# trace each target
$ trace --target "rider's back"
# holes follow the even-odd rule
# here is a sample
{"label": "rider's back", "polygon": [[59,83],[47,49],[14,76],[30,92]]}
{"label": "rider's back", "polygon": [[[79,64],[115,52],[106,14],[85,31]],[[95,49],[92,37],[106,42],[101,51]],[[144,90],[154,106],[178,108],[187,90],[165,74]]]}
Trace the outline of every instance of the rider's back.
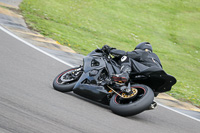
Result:
{"label": "rider's back", "polygon": [[135,60],[148,67],[157,67],[162,68],[162,67],[161,63],[157,55],[156,54],[152,52],[139,49],[137,49],[131,52],[127,52],[127,56],[130,58]]}

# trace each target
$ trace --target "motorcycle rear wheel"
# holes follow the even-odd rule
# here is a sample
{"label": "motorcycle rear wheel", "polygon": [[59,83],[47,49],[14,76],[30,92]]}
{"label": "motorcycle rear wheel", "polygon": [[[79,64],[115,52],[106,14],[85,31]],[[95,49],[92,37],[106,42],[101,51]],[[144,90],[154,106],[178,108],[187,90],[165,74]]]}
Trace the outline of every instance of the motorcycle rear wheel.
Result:
{"label": "motorcycle rear wheel", "polygon": [[74,70],[76,70],[80,68],[81,67],[75,67],[77,68],[73,68],[66,70],[58,75],[54,80],[53,82],[53,86],[55,90],[62,92],[67,92],[72,91],[73,88],[80,77],[82,73],[82,71],[81,70],[77,71]]}
{"label": "motorcycle rear wheel", "polygon": [[138,93],[134,98],[126,99],[121,98],[119,95],[115,94],[112,97],[110,101],[110,107],[113,113],[123,116],[130,116],[138,114],[148,109],[151,104],[152,103],[154,98],[154,94],[152,90],[148,86],[140,84],[134,84],[136,85],[132,85],[131,88],[134,88],[138,90]]}

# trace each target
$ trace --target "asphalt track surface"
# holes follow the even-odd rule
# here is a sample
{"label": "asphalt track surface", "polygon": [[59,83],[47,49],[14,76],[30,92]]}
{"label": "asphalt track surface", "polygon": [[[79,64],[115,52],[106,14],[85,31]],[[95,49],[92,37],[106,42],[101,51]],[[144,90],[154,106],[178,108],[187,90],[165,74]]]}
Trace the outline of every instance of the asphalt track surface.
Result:
{"label": "asphalt track surface", "polygon": [[0,106],[0,133],[123,133],[127,132],[144,133],[200,133],[200,125],[199,121],[194,120],[160,106],[156,109],[151,111],[146,111],[138,115],[129,117],[123,117],[113,114],[108,107],[88,100],[80,97],[72,93],[61,93],[54,90],[52,86],[52,82],[56,75],[62,71],[70,67],[38,51],[0,30]]}

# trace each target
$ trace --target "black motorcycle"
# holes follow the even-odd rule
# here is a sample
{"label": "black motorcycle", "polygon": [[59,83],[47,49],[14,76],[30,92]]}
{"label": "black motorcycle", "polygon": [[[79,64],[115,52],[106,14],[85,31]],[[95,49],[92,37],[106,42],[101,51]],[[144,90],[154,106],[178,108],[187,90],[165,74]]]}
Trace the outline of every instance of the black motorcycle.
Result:
{"label": "black motorcycle", "polygon": [[105,104],[109,105],[111,110],[115,113],[122,116],[128,116],[135,115],[149,109],[152,105],[154,108],[156,104],[152,104],[155,96],[159,93],[163,92],[170,91],[172,86],[176,83],[176,79],[172,76],[167,74],[163,69],[156,67],[148,67],[138,62],[133,60],[133,72],[130,73],[130,79],[127,83],[119,82],[114,82],[112,79],[113,74],[117,74],[120,73],[120,67],[117,62],[116,58],[112,58],[111,56],[107,54],[101,49],[96,49],[87,55],[83,60],[83,65],[79,67],[69,69],[63,72],[57,76],[53,82],[53,87],[57,90],[63,92],[67,92],[72,91],[77,94],[86,98]]}

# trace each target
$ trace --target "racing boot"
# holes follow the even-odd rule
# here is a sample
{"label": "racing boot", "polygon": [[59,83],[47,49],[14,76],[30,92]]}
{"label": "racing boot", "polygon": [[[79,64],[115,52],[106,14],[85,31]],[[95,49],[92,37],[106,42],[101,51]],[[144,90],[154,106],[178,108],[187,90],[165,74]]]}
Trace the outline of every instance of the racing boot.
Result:
{"label": "racing boot", "polygon": [[127,72],[123,72],[119,74],[114,74],[112,77],[112,81],[120,83],[126,83],[129,79],[129,74]]}
{"label": "racing boot", "polygon": [[120,61],[121,67],[120,74],[116,74],[112,76],[112,80],[116,82],[122,83],[126,83],[129,79],[129,74],[130,74],[132,69],[131,68],[131,64],[130,60],[127,56],[123,56]]}

